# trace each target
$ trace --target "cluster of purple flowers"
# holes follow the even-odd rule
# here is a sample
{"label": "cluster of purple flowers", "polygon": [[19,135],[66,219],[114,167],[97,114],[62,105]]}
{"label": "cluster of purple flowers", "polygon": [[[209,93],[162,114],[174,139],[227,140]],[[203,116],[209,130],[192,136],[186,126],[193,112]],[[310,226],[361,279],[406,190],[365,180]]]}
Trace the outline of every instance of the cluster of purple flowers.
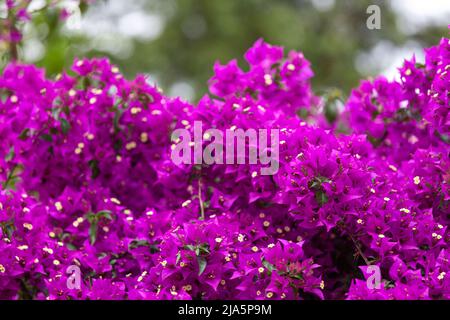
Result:
{"label": "cluster of purple flowers", "polygon": [[[425,65],[408,60],[400,70],[401,82],[381,78],[364,82],[353,91],[336,123],[329,124],[323,114],[325,100],[313,94],[309,81],[313,75],[309,63],[300,52],[291,52],[285,57],[281,47],[271,46],[260,40],[244,55],[250,67],[247,71],[240,69],[236,61],[214,67],[215,74],[210,81],[210,95],[204,96],[196,106],[177,98],[168,97],[140,76],[129,82],[107,59],[75,60],[71,71],[49,80],[38,67],[13,63],[7,66],[0,78],[0,228],[0,299],[450,299],[449,201],[450,165],[449,156],[450,122],[449,111],[450,39],[443,39],[439,45],[426,51]],[[205,127],[227,130],[256,128],[279,129],[279,172],[272,176],[260,175],[260,164],[175,165],[170,156],[175,143],[170,134],[177,128],[192,129],[194,121],[201,121]],[[364,270],[370,265],[380,267],[382,282],[379,288],[369,288]],[[67,286],[69,266],[77,266],[81,272],[81,288]]]}

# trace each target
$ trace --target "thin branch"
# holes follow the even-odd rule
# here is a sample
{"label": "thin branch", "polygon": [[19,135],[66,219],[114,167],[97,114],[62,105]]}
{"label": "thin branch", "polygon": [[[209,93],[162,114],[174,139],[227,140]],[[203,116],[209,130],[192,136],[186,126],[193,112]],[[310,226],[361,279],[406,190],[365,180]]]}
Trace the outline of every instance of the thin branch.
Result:
{"label": "thin branch", "polygon": [[362,251],[359,245],[352,235],[350,233],[349,236],[353,242],[359,254],[363,259],[368,266],[371,265],[371,264],[367,258]]}
{"label": "thin branch", "polygon": [[205,215],[204,204],[202,198],[202,185],[201,178],[199,178],[198,183],[198,196],[200,207],[200,220],[205,220]]}
{"label": "thin branch", "polygon": [[15,18],[12,13],[12,9],[8,9],[7,20],[10,24],[9,37],[10,35],[9,47],[9,51],[11,60],[14,62],[18,61],[18,52],[17,43],[11,40],[18,31],[15,25]]}
{"label": "thin branch", "polygon": [[[9,46],[11,48],[9,48],[11,60],[14,62],[18,61],[18,52],[17,43],[12,41],[10,41]],[[11,39],[13,37],[13,33],[17,31],[15,27],[12,27],[11,30],[10,35]]]}

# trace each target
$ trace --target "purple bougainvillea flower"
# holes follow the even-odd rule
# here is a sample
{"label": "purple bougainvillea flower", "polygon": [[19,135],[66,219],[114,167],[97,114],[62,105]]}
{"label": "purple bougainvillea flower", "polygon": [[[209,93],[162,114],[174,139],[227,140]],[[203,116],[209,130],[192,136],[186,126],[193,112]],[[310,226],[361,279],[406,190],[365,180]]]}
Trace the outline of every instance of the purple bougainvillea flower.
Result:
{"label": "purple bougainvillea flower", "polygon": [[[76,59],[70,71],[52,80],[34,66],[10,63],[0,77],[0,261],[0,299],[401,299],[450,299],[449,206],[450,194],[449,127],[450,49],[449,39],[442,39],[438,46],[425,50],[425,64],[419,64],[414,57],[399,68],[399,81],[390,81],[382,77],[363,81],[352,92],[335,124],[328,123],[323,116],[324,100],[312,92],[310,83],[313,73],[310,64],[300,52],[290,52],[285,56],[282,48],[258,40],[244,56],[250,67],[241,69],[235,59],[223,65],[216,63],[209,84],[210,95],[205,95],[195,106],[179,98],[169,98],[142,75],[128,81],[107,59]],[[249,164],[249,155],[242,156],[245,164],[174,164],[170,154],[175,145],[170,136],[175,129],[186,129],[193,137],[195,121],[201,121],[204,130],[279,129],[279,170],[274,176],[260,175],[263,164]],[[371,288],[367,283],[369,266],[379,268],[380,288]],[[67,270],[79,270],[78,287],[68,286],[71,275]],[[16,10],[15,1],[7,1],[8,7]],[[26,14],[18,10],[16,14],[26,19]]]}

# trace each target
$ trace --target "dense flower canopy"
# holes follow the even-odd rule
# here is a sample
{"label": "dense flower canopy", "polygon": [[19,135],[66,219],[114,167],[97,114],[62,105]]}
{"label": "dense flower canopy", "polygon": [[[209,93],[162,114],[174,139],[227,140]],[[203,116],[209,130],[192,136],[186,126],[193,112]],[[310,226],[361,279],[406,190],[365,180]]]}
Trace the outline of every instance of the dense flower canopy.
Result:
{"label": "dense flower canopy", "polygon": [[[364,81],[351,94],[336,122],[329,123],[323,112],[325,101],[313,93],[309,82],[313,75],[310,64],[300,52],[290,52],[285,56],[282,48],[270,45],[260,40],[244,55],[250,69],[243,71],[234,60],[225,65],[215,64],[209,92],[196,106],[177,98],[168,97],[141,76],[129,81],[106,59],[78,59],[70,71],[50,80],[36,66],[11,63],[0,78],[0,178],[2,185],[0,196],[0,299],[450,299],[449,225],[450,139],[449,95],[450,81],[450,39],[442,39],[439,45],[427,50],[424,65],[408,59],[400,70],[400,81],[389,81],[383,77]],[[175,165],[171,158],[171,133],[178,128],[191,129],[195,120],[211,128],[275,128],[280,130],[279,172],[272,176],[259,175],[259,164]],[[382,278],[381,289],[369,289],[366,282],[368,266],[379,266]],[[74,265],[80,267],[82,279],[80,289],[69,289],[67,268]]]}

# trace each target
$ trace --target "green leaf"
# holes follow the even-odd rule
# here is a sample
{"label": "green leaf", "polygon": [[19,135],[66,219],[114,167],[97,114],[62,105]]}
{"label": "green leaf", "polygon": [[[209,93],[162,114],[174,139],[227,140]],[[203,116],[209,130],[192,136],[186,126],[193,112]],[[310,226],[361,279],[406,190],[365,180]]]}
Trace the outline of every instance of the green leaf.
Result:
{"label": "green leaf", "polygon": [[321,206],[327,203],[328,202],[328,198],[325,192],[321,190],[317,192],[316,191],[315,196],[316,200],[320,206]]}
{"label": "green leaf", "polygon": [[57,107],[56,108],[52,108],[51,111],[53,117],[56,121],[58,119],[61,111],[61,108]]}
{"label": "green leaf", "polygon": [[53,140],[53,139],[52,135],[48,134],[43,134],[39,137],[43,140],[48,142],[52,142]]}
{"label": "green leaf", "polygon": [[196,247],[192,245],[185,245],[184,248],[188,250],[195,251],[196,249]]}
{"label": "green leaf", "polygon": [[14,222],[14,220],[10,220],[8,221],[0,222],[0,227],[4,235],[5,234],[9,240],[10,239],[11,239],[15,230],[16,230]]}
{"label": "green leaf", "polygon": [[93,222],[97,220],[97,216],[94,213],[90,212],[86,214],[86,219],[87,217],[88,222],[92,224]]}
{"label": "green leaf", "polygon": [[260,208],[265,209],[270,207],[274,204],[271,202],[266,201],[258,200],[256,203],[256,205]]}
{"label": "green leaf", "polygon": [[3,189],[14,189],[20,177],[20,173],[23,168],[19,165],[15,165],[8,173],[6,181],[3,182]]}
{"label": "green leaf", "polygon": [[333,99],[333,100],[330,101],[330,100],[326,102],[324,113],[326,118],[329,123],[334,123],[337,119],[339,111],[338,108],[338,103],[339,103],[337,99]]}
{"label": "green leaf", "polygon": [[210,254],[209,245],[208,243],[203,243],[198,246],[200,253]]}
{"label": "green leaf", "polygon": [[290,275],[291,278],[300,280],[304,280],[304,277],[300,274],[293,274],[295,275]]}
{"label": "green leaf", "polygon": [[97,257],[99,258],[97,259],[103,259],[108,256],[108,254],[104,252],[100,253]]}
{"label": "green leaf", "polygon": [[18,176],[10,176],[3,184],[3,189],[6,190],[10,190],[14,189],[15,191],[15,186],[17,185],[19,178]]}
{"label": "green leaf", "polygon": [[15,156],[14,147],[10,147],[8,154],[5,157],[5,161],[7,161],[7,162],[12,160],[14,157]]}
{"label": "green leaf", "polygon": [[264,259],[262,261],[263,266],[268,270],[271,272],[274,272],[272,271],[276,270],[275,266],[271,264],[271,263]]}
{"label": "green leaf", "polygon": [[384,285],[385,289],[395,288],[395,281],[392,280],[388,280],[384,282]]}
{"label": "green leaf", "polygon": [[107,210],[102,210],[98,212],[97,212],[96,216],[99,218],[103,217],[109,220],[113,220],[111,213],[111,211]]}
{"label": "green leaf", "polygon": [[150,246],[149,242],[146,240],[135,240],[131,241],[128,247],[130,248],[128,249],[133,249],[144,246]]}
{"label": "green leaf", "polygon": [[73,251],[77,250],[77,247],[71,243],[67,243],[66,245],[69,250]]}
{"label": "green leaf", "polygon": [[28,138],[30,131],[30,130],[31,129],[27,128],[23,130],[19,136],[19,139],[22,140],[26,140]]}
{"label": "green leaf", "polygon": [[304,108],[299,108],[301,109],[298,109],[296,113],[297,113],[298,117],[302,119],[306,119],[308,117],[309,113],[308,109]]}
{"label": "green leaf", "polygon": [[98,165],[98,160],[93,159],[89,161],[88,164],[91,169],[91,175],[92,179],[94,179],[98,177],[100,173],[100,171]]}
{"label": "green leaf", "polygon": [[123,112],[123,110],[118,108],[115,111],[113,122],[115,132],[117,133],[117,132],[121,131],[120,124],[119,124],[121,116],[122,116]]}
{"label": "green leaf", "polygon": [[123,142],[121,141],[123,140],[117,139],[114,141],[113,148],[114,150],[118,152],[122,149]]}
{"label": "green leaf", "polygon": [[90,226],[89,231],[89,236],[91,245],[95,245],[94,244],[96,241],[97,235],[98,223],[97,221],[93,221]]}
{"label": "green leaf", "polygon": [[445,134],[443,133],[439,133],[436,129],[435,133],[435,137],[436,136],[440,139],[445,143],[450,144],[450,135]]}
{"label": "green leaf", "polygon": [[309,189],[316,189],[320,187],[321,185],[320,181],[315,180],[311,182],[309,187],[311,188]]}
{"label": "green leaf", "polygon": [[207,243],[203,243],[195,246],[191,245],[186,245],[185,244],[184,249],[190,250],[195,252],[196,256],[199,256],[203,254],[210,254],[209,244]]}
{"label": "green leaf", "polygon": [[91,85],[91,81],[89,77],[83,77],[83,79],[82,80],[84,89],[86,89],[90,87]]}
{"label": "green leaf", "polygon": [[154,244],[152,244],[148,247],[150,247],[150,253],[153,254],[160,252],[160,250],[158,246]]}
{"label": "green leaf", "polygon": [[146,105],[153,103],[154,101],[154,100],[153,96],[147,93],[144,92],[139,94],[139,99],[142,104],[143,104],[144,108],[148,106]]}
{"label": "green leaf", "polygon": [[425,67],[425,65],[423,63],[417,62],[416,61],[415,66],[417,69],[424,69]]}
{"label": "green leaf", "polygon": [[203,257],[199,257],[201,256],[197,257],[197,261],[199,266],[199,271],[198,276],[200,276],[205,271],[207,264],[207,260]]}
{"label": "green leaf", "polygon": [[61,129],[63,133],[63,134],[67,134],[71,127],[70,123],[66,120],[66,119],[62,118],[60,120],[61,125]]}

